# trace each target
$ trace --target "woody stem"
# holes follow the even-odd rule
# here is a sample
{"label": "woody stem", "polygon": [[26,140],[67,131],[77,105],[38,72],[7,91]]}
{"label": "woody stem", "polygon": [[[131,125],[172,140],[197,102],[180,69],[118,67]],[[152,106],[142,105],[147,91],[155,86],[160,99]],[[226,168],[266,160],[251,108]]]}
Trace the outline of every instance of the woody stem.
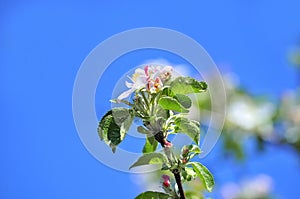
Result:
{"label": "woody stem", "polygon": [[[174,154],[173,153],[172,148],[166,146],[165,143],[165,138],[162,131],[160,131],[154,135],[156,140],[159,142],[164,149],[164,151],[171,165],[173,165],[174,161],[173,159]],[[179,169],[175,168],[177,169],[173,169],[172,172],[175,178],[176,184],[177,184],[180,196],[180,199],[186,199],[182,184],[181,177]]]}
{"label": "woody stem", "polygon": [[181,177],[180,173],[178,169],[174,169],[173,171],[172,169],[172,172],[175,178],[177,186],[178,186],[178,188],[180,195],[180,199],[185,199],[185,195],[182,184]]}

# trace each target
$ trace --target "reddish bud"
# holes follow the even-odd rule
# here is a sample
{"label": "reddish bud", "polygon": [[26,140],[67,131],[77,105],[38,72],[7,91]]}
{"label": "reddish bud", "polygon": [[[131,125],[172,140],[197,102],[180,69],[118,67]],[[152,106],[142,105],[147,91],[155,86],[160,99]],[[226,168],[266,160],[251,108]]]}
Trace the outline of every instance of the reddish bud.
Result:
{"label": "reddish bud", "polygon": [[173,147],[172,146],[172,143],[166,140],[164,140],[164,147],[169,148]]}
{"label": "reddish bud", "polygon": [[187,159],[185,158],[181,160],[183,164],[186,164],[187,163]]}
{"label": "reddish bud", "polygon": [[170,181],[164,181],[163,184],[164,187],[169,187],[170,185]]}
{"label": "reddish bud", "polygon": [[169,187],[170,185],[170,177],[168,175],[164,175],[162,176],[163,182],[163,186],[165,187]]}
{"label": "reddish bud", "polygon": [[144,70],[147,77],[149,76],[149,71],[148,73],[149,69],[149,66],[147,66],[149,65],[145,66]]}
{"label": "reddish bud", "polygon": [[189,149],[184,149],[182,153],[184,155],[188,154],[189,153]]}
{"label": "reddish bud", "polygon": [[163,175],[162,177],[164,181],[170,181],[170,177],[167,175]]}

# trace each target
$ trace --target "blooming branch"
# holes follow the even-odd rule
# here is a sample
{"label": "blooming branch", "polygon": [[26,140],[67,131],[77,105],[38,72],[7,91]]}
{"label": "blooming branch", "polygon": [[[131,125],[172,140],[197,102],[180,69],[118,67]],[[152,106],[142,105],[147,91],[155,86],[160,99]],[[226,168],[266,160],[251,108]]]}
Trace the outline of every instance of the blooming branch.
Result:
{"label": "blooming branch", "polygon": [[[115,152],[117,145],[122,142],[134,118],[137,117],[142,119],[143,125],[138,127],[136,130],[146,136],[146,141],[143,150],[143,154],[130,168],[143,165],[152,164],[162,164],[162,170],[165,170],[173,174],[177,185],[172,186],[170,177],[166,175],[162,176],[163,180],[162,187],[166,193],[149,191],[141,194],[135,199],[158,198],[170,198],[185,199],[185,194],[183,188],[182,182],[190,181],[198,177],[202,180],[206,190],[211,191],[214,185],[214,181],[212,176],[208,169],[200,163],[190,161],[193,157],[201,152],[198,146],[200,137],[200,126],[199,122],[185,118],[191,107],[192,101],[187,94],[206,92],[207,86],[206,82],[201,82],[189,77],[180,77],[174,78],[173,73],[173,68],[170,66],[161,66],[147,65],[143,69],[139,68],[135,70],[134,74],[129,78],[131,82],[126,81],[125,84],[130,89],[122,93],[117,99],[111,101],[117,103],[124,103],[131,108],[115,108],[105,114],[99,123],[98,132],[101,139],[112,148],[113,152]],[[184,146],[179,157],[174,154],[172,144],[168,139],[169,134],[183,133],[190,137],[195,144]],[[159,143],[164,148],[163,153],[156,152],[156,148]],[[133,103],[126,100],[126,98],[134,94],[134,98]]]}

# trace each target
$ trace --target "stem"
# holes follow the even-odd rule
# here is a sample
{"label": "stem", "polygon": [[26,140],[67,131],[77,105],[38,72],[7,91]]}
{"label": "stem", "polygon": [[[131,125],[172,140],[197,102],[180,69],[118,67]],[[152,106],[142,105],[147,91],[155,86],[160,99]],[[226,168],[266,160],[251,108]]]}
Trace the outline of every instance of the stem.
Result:
{"label": "stem", "polygon": [[[172,150],[172,148],[168,147],[165,146],[164,140],[161,140],[161,136],[160,138],[159,134],[160,136],[162,132],[160,132],[155,135],[156,136],[155,138],[162,146],[170,164],[171,164],[171,166],[175,165],[173,164],[175,159],[174,158],[174,154]],[[171,170],[175,178],[176,184],[177,184],[180,196],[180,199],[186,199],[182,184],[180,172],[178,168],[174,168],[176,169]]]}
{"label": "stem", "polygon": [[[175,169],[171,170],[174,175],[176,183],[177,184],[180,196],[180,199],[185,199],[185,196],[182,185],[180,172],[179,169]],[[174,154],[172,150],[172,148],[164,147],[164,151],[171,165],[172,167],[175,159],[174,158]]]}
{"label": "stem", "polygon": [[179,171],[178,169],[174,169],[172,172],[174,175],[176,182],[177,185],[179,190],[180,195],[180,199],[186,199],[185,196],[185,195],[182,184],[181,180],[181,176]]}
{"label": "stem", "polygon": [[[148,111],[149,109],[149,103],[147,97],[146,97],[144,92],[142,90],[141,94],[146,105],[147,109]],[[148,93],[148,95],[149,95],[149,94]]]}

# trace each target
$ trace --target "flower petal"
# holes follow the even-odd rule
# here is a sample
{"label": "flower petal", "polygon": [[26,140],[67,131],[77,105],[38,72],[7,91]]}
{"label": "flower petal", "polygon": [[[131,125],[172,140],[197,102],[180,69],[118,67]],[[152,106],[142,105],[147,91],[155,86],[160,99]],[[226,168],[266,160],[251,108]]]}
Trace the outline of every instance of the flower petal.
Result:
{"label": "flower petal", "polygon": [[136,74],[145,75],[145,71],[143,69],[139,68],[138,67],[135,71]]}
{"label": "flower petal", "polygon": [[132,88],[133,87],[133,83],[131,83],[127,81],[125,81],[125,85],[129,88]]}
{"label": "flower petal", "polygon": [[117,99],[120,100],[121,100],[128,97],[129,96],[133,93],[135,89],[133,88],[130,89],[120,94]]}
{"label": "flower petal", "polygon": [[148,78],[149,74],[148,71],[149,67],[148,64],[146,67],[145,65],[144,72],[145,70],[145,74]]}
{"label": "flower petal", "polygon": [[170,181],[170,177],[167,175],[162,175],[162,179],[165,181]]}

